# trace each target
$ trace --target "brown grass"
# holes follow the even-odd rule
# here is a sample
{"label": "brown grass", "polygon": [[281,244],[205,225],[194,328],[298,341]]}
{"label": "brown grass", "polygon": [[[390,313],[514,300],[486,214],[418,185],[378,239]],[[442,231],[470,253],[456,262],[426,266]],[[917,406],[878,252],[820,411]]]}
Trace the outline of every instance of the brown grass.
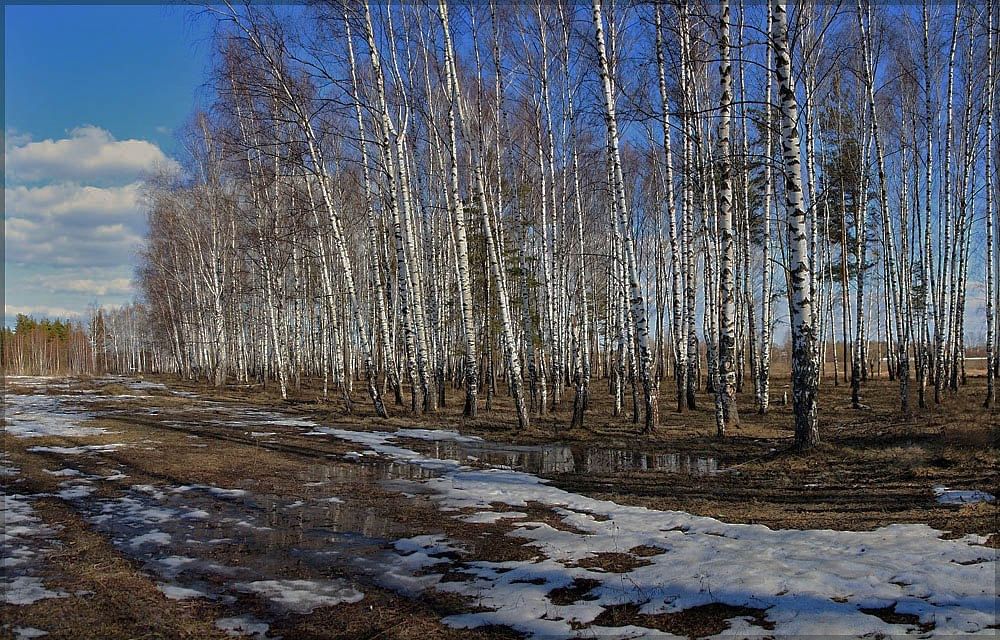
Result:
{"label": "brown grass", "polygon": [[[595,380],[585,429],[566,431],[572,395],[567,392],[559,409],[535,418],[531,430],[516,432],[507,397],[494,397],[495,410],[471,420],[460,417],[460,394],[449,389],[448,405],[434,414],[412,414],[392,405],[389,420],[376,419],[361,394],[355,394],[352,414],[344,413],[342,401],[324,401],[308,386],[288,402],[277,401],[274,387],[215,391],[187,383],[175,384],[219,400],[306,413],[322,424],[362,429],[405,427],[451,428],[493,439],[521,443],[557,442],[718,458],[726,471],[705,477],[679,473],[567,474],[551,478],[560,487],[623,503],[717,517],[724,520],[794,528],[870,529],[898,522],[923,522],[947,532],[945,536],[996,534],[999,514],[998,505],[945,506],[935,502],[930,488],[939,483],[953,488],[990,490],[997,485],[998,414],[981,409],[982,380],[976,379],[937,407],[900,416],[894,383],[873,379],[864,388],[865,411],[850,410],[847,386],[826,383],[821,392],[821,446],[806,452],[791,451],[791,407],[775,406],[766,417],[753,412],[748,394],[740,395],[742,424],[722,440],[716,438],[710,397],[702,393],[698,410],[677,414],[671,411],[668,380],[663,391],[661,428],[651,436],[643,436],[627,416],[611,418],[604,381]],[[4,433],[0,441],[25,480],[15,490],[24,493],[54,491],[61,480],[41,471],[69,466],[108,476],[119,464],[130,477],[124,484],[209,484],[295,499],[304,495],[304,484],[354,446],[333,439],[305,437],[298,429],[268,426],[279,434],[277,444],[263,443],[240,431],[201,422],[211,414],[182,411],[189,400],[152,391],[142,403],[189,425],[166,424],[167,417],[112,412],[129,406],[115,400],[95,409],[103,415],[92,423],[115,432],[82,440],[88,444],[119,442],[131,445],[116,452],[72,458],[26,452],[27,446],[81,444],[66,438],[16,439]],[[207,600],[169,601],[156,589],[155,581],[89,527],[67,503],[43,497],[33,504],[45,522],[60,525],[58,551],[50,557],[45,584],[81,595],[0,609],[5,623],[44,628],[55,638],[222,638],[212,621],[227,614]],[[510,531],[528,520],[575,532],[552,508],[534,503],[512,510],[528,512],[527,520],[475,525],[441,515],[428,497],[406,498],[372,480],[371,465],[347,465],[354,475],[332,477],[326,489],[345,498],[351,510],[393,523],[386,536],[441,533],[461,543],[466,556],[485,561],[533,560],[539,552]],[[274,621],[272,632],[295,638],[515,638],[507,629],[454,630],[440,623],[441,616],[475,609],[477,603],[438,591],[413,601],[371,586],[362,601]],[[612,626],[631,623],[694,637],[722,632],[732,617],[748,616],[764,625],[762,611],[716,604],[671,614],[643,615],[635,604],[607,608],[593,625]],[[626,571],[665,550],[641,546],[619,554],[601,554],[580,564],[609,571]],[[580,580],[548,594],[555,604],[583,599],[594,586]],[[455,579],[462,579],[462,557],[445,564]],[[101,497],[115,495],[115,483],[99,483]],[[237,565],[241,548],[219,551]],[[125,386],[106,385],[99,392],[122,394]],[[1000,547],[1000,536],[992,535],[987,546]],[[879,611],[870,614],[895,617],[895,611]],[[78,389],[93,388],[94,382],[81,381]],[[262,606],[242,598],[241,607]]]}

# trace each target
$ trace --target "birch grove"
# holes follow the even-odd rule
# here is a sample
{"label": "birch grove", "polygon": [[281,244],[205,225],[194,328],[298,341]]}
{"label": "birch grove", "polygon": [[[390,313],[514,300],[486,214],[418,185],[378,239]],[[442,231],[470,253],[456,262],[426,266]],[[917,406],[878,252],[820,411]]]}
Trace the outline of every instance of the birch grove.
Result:
{"label": "birch grove", "polygon": [[[565,429],[585,428],[588,411],[648,434],[691,411],[713,409],[720,438],[740,427],[740,411],[766,413],[789,392],[797,445],[808,448],[821,439],[824,386],[849,383],[854,410],[865,411],[869,382],[880,375],[893,379],[901,414],[930,410],[980,371],[987,378],[985,406],[995,398],[998,285],[997,108],[998,4],[960,1],[890,7],[864,0],[834,6],[773,2],[556,3],[434,2],[370,5],[329,1],[302,6],[214,5],[202,14],[216,26],[210,106],[190,119],[180,171],[148,180],[149,233],[141,270],[144,365],[215,384],[272,384],[283,398],[314,384],[326,399],[380,416],[437,411],[459,396],[466,420],[495,412],[523,431],[545,414],[571,410]],[[662,384],[672,391],[668,409],[659,407]]]}

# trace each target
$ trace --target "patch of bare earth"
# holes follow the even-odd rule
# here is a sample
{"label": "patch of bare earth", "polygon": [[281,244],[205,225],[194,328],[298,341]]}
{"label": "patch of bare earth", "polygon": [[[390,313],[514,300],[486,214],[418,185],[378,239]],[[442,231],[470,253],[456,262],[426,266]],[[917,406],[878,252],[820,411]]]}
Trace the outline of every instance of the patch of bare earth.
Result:
{"label": "patch of bare earth", "polygon": [[659,630],[673,634],[694,638],[707,637],[725,632],[730,627],[729,620],[736,618],[750,618],[751,623],[763,630],[774,629],[774,624],[766,620],[766,610],[755,608],[734,606],[717,603],[694,607],[676,613],[644,614],[639,611],[641,605],[631,603],[605,607],[601,614],[588,626],[613,627],[632,625]]}

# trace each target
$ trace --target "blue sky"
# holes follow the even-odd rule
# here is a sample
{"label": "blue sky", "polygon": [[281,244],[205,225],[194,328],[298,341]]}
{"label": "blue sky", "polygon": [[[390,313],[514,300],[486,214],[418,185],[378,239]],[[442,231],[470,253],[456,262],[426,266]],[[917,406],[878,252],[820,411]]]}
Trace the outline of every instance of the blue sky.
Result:
{"label": "blue sky", "polygon": [[16,313],[67,317],[83,313],[91,303],[114,305],[131,300],[134,258],[146,228],[139,198],[141,176],[159,165],[170,164],[176,148],[174,134],[206,94],[203,84],[212,60],[206,22],[195,20],[191,8],[162,6],[9,6],[5,6],[4,130],[5,166],[5,319],[8,324]]}

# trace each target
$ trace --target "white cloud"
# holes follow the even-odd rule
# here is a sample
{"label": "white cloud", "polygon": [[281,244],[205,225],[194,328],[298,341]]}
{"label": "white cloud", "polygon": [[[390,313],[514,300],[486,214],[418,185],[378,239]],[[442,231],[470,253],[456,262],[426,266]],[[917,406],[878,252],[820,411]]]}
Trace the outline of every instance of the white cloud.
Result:
{"label": "white cloud", "polygon": [[5,144],[6,168],[8,180],[19,181],[77,181],[113,179],[132,181],[160,166],[176,166],[175,162],[167,157],[156,144],[139,139],[117,140],[106,130],[93,126],[83,126],[70,131],[69,137],[56,140],[50,139],[35,142],[27,141],[21,136],[13,138],[8,134]]}
{"label": "white cloud", "polygon": [[16,186],[5,189],[6,260],[11,263],[43,265],[106,266],[128,263],[141,243],[145,228],[145,216],[141,207],[139,182],[117,187],[98,187],[68,183],[61,183],[34,187]]}
{"label": "white cloud", "polygon": [[17,129],[8,128],[3,132],[4,140],[4,148],[7,149],[11,147],[21,146],[31,141],[31,135],[15,130]]}
{"label": "white cloud", "polygon": [[141,184],[136,182],[122,186],[108,187],[85,186],[74,183],[58,183],[35,187],[17,186],[5,188],[5,209],[8,217],[14,216],[26,219],[41,220],[52,223],[103,224],[117,222],[130,223],[134,226],[141,226],[145,218],[139,211]]}
{"label": "white cloud", "polygon": [[122,304],[135,293],[130,277],[146,231],[146,219],[142,199],[142,175],[162,166],[174,170],[177,166],[155,143],[144,140],[116,140],[108,131],[91,125],[73,129],[65,139],[35,141],[21,132],[10,130],[3,132],[7,174],[4,198],[5,253],[6,318],[22,313],[54,317],[80,317],[92,303]]}

